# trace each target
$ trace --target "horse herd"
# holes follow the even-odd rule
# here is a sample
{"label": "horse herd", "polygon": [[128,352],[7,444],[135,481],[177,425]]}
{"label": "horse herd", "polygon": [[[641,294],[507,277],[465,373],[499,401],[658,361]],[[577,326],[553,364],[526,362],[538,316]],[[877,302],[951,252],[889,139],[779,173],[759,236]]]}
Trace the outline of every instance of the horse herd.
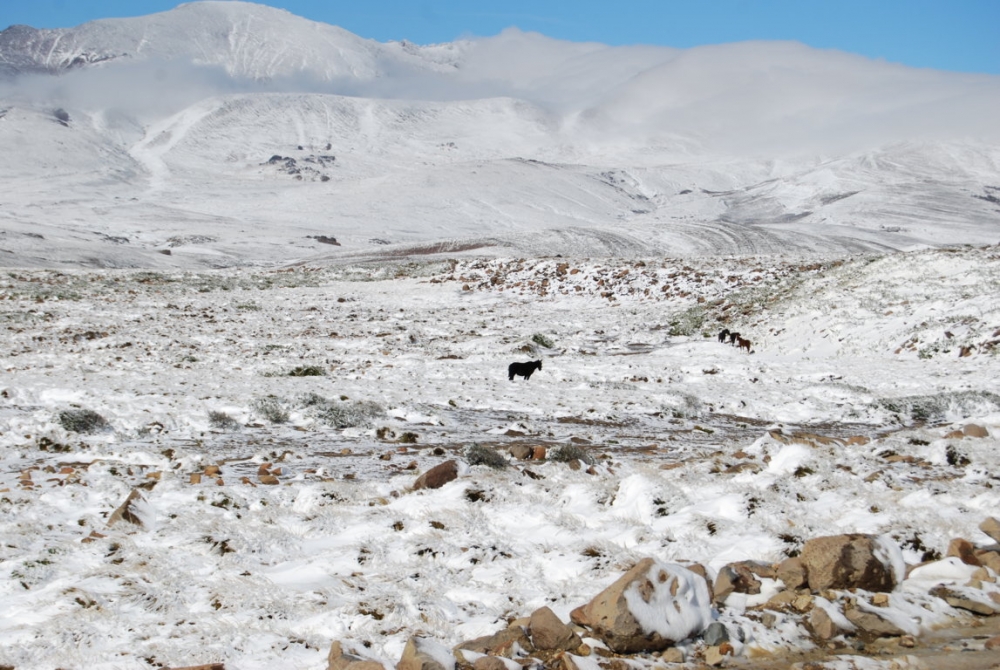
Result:
{"label": "horse herd", "polygon": [[727,339],[730,345],[736,346],[740,349],[745,349],[748,353],[752,353],[750,341],[741,337],[740,333],[731,331],[727,328],[724,328],[718,335],[718,341],[721,343],[727,343]]}
{"label": "horse herd", "polygon": [[[513,381],[515,376],[522,376],[527,381],[535,370],[542,370],[542,360],[525,362],[517,362],[511,363],[508,367],[508,374],[509,380]],[[718,333],[718,341],[721,343],[728,343],[741,349],[751,353],[751,342],[743,337],[737,332],[732,332],[727,327]]]}

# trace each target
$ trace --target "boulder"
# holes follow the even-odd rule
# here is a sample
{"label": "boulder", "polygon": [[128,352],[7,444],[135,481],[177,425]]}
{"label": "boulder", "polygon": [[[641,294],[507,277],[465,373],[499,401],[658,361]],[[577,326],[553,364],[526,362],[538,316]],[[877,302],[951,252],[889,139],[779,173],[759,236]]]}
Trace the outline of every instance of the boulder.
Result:
{"label": "boulder", "polygon": [[331,646],[328,656],[328,670],[385,670],[384,666],[379,662],[372,660],[366,660],[356,656],[345,653],[339,641],[334,641]]}
{"label": "boulder", "polygon": [[449,460],[432,468],[418,477],[413,486],[414,490],[427,489],[437,489],[458,478],[458,465],[456,460]]}
{"label": "boulder", "polygon": [[456,663],[453,655],[446,647],[428,639],[416,637],[411,637],[404,648],[400,661],[396,664],[396,670],[455,670]]}
{"label": "boulder", "polygon": [[804,543],[800,559],[806,571],[809,588],[815,593],[830,589],[845,589],[858,588],[873,592],[885,592],[892,591],[897,582],[894,566],[889,555],[889,549],[877,536],[858,534],[818,537]]}
{"label": "boulder", "polygon": [[817,606],[813,608],[809,614],[809,626],[812,630],[814,635],[821,640],[829,640],[845,632],[847,632],[845,628],[838,624],[831,615],[825,608]]}
{"label": "boulder", "polygon": [[530,638],[536,650],[575,651],[582,645],[582,641],[573,629],[560,620],[550,608],[544,606],[532,613],[528,626]]}
{"label": "boulder", "polygon": [[472,665],[475,670],[508,670],[506,663],[501,658],[494,656],[482,656],[475,660]]}
{"label": "boulder", "polygon": [[844,613],[847,619],[863,633],[871,637],[899,637],[904,635],[908,632],[903,630],[887,619],[873,612],[860,609],[856,607],[847,607]]}
{"label": "boulder", "polygon": [[574,610],[570,615],[573,622],[588,628],[615,653],[634,653],[660,651],[692,635],[700,633],[713,620],[708,588],[703,578],[680,565],[661,563],[651,558],[645,558],[587,604]]}
{"label": "boulder", "polygon": [[985,427],[975,424],[968,424],[962,428],[963,434],[968,437],[981,438],[989,437],[989,433]]}

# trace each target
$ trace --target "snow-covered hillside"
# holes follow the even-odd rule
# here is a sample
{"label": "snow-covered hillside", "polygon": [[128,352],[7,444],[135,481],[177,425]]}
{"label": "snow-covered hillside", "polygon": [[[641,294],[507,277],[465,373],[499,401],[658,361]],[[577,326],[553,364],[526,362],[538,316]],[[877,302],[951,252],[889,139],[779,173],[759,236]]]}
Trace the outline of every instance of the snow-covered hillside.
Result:
{"label": "snow-covered hillside", "polygon": [[1000,131],[992,113],[1000,106],[1000,78],[912,69],[791,43],[742,43],[685,50],[569,43],[511,29],[497,36],[438,45],[381,44],[265,6],[239,2],[194,2],[154,16],[93,22],[73,29],[36,31],[19,25],[0,33],[0,60],[9,76],[0,90],[0,173],[0,264],[7,266],[214,267],[298,262],[311,258],[397,257],[450,249],[485,254],[641,255],[803,252],[830,253],[997,241],[1000,218]]}

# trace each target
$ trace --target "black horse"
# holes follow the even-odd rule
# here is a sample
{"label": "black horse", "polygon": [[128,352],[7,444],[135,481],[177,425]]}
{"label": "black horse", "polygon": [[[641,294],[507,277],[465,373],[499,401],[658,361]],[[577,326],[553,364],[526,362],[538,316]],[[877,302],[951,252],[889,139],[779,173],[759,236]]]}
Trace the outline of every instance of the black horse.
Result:
{"label": "black horse", "polygon": [[721,343],[725,343],[729,336],[730,332],[728,328],[724,328],[718,335],[718,341]]}
{"label": "black horse", "polygon": [[731,345],[735,346],[740,338],[741,334],[737,332],[731,332],[729,336]]}
{"label": "black horse", "polygon": [[542,369],[542,361],[540,360],[523,363],[517,362],[510,364],[508,368],[509,380],[514,380],[515,375],[522,376],[527,380],[528,380],[534,371]]}

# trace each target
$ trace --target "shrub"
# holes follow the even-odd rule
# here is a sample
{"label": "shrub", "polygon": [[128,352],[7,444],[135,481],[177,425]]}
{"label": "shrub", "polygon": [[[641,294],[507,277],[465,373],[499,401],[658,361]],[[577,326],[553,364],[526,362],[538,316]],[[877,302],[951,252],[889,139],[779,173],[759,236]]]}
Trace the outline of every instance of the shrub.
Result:
{"label": "shrub", "polygon": [[112,428],[105,418],[92,410],[82,409],[76,410],[65,410],[59,413],[58,420],[61,426],[67,431],[86,434],[99,432],[110,431]]}
{"label": "shrub", "polygon": [[550,349],[554,346],[554,342],[549,338],[543,334],[537,333],[532,336],[531,340],[536,344],[542,347]]}
{"label": "shrub", "polygon": [[278,424],[287,422],[291,417],[283,402],[278,398],[274,396],[267,396],[255,400],[252,405],[252,409],[270,422]]}
{"label": "shrub", "polygon": [[240,428],[240,423],[228,414],[220,411],[209,411],[208,416],[209,424],[214,428],[222,430],[236,430]]}
{"label": "shrub", "polygon": [[294,368],[293,370],[289,372],[289,376],[301,377],[312,376],[326,376],[326,371],[322,366],[310,365],[308,366],[302,366]]}
{"label": "shrub", "polygon": [[344,428],[364,426],[371,424],[374,419],[384,415],[384,410],[381,405],[372,401],[350,401],[342,400],[338,401],[330,400],[316,394],[309,394],[303,400],[303,405],[311,409],[314,415],[320,420],[329,425],[339,428]]}
{"label": "shrub", "polygon": [[574,460],[578,460],[587,464],[594,464],[594,459],[588,452],[578,445],[572,444],[568,444],[559,447],[551,452],[548,458],[553,461],[560,462],[569,462]]}
{"label": "shrub", "polygon": [[505,457],[492,448],[478,444],[472,444],[466,451],[465,457],[469,465],[484,465],[494,469],[502,469],[507,467],[508,463]]}

